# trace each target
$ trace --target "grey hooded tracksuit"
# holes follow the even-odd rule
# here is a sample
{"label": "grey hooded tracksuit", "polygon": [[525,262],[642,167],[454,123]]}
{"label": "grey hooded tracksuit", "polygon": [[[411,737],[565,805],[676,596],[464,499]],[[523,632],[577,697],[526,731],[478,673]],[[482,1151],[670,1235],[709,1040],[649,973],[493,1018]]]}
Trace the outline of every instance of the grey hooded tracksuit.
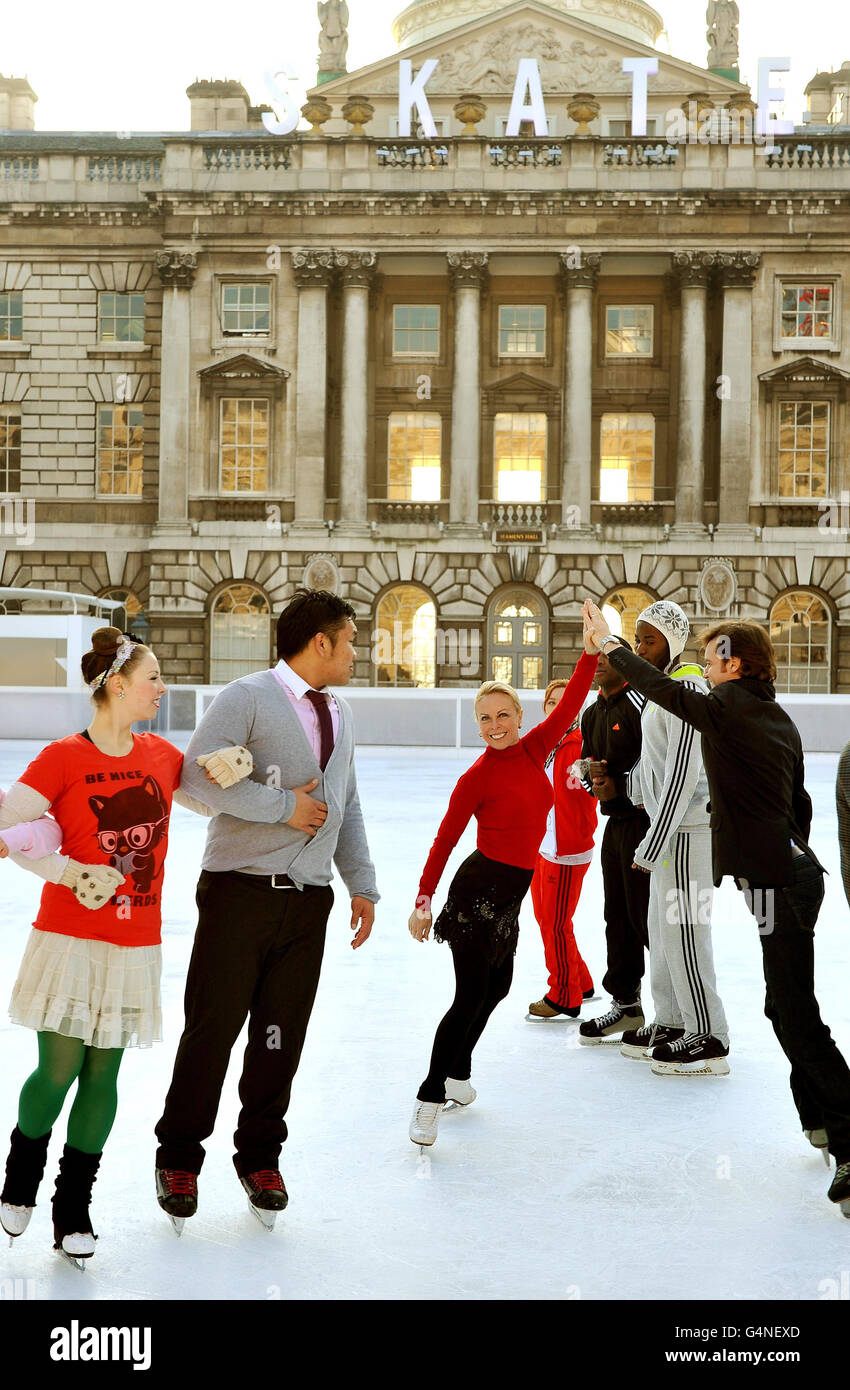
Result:
{"label": "grey hooded tracksuit", "polygon": [[[699,740],[693,727],[648,700],[641,719],[642,745],[640,760],[631,774],[630,796],[635,803],[642,803],[651,819],[649,829],[635,852],[635,862],[651,871],[649,912],[650,982],[657,1024],[684,1029],[686,1033],[710,1034],[728,1048],[728,1029],[723,1007],[717,993],[711,939],[713,884],[707,784]],[[705,693],[710,689],[697,666],[679,664],[668,674]]]}

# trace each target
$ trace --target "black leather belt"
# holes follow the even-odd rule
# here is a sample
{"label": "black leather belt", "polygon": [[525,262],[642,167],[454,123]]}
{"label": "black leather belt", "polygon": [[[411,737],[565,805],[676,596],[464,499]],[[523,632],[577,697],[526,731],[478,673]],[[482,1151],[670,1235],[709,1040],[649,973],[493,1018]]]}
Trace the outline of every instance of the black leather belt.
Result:
{"label": "black leather belt", "polygon": [[297,889],[296,885],[287,874],[283,873],[274,874],[270,876],[249,874],[238,871],[232,871],[241,877],[245,877],[254,883],[261,884],[265,887],[273,889]]}

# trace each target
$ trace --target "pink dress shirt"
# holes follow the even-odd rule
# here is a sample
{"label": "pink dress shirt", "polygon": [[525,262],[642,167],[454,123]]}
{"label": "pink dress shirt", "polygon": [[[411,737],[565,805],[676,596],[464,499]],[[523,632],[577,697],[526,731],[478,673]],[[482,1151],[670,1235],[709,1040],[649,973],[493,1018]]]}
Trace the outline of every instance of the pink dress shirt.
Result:
{"label": "pink dress shirt", "polygon": [[[63,836],[62,830],[55,820],[46,815],[37,820],[30,822],[23,822],[0,831],[0,836],[10,853],[21,853],[34,859],[43,858],[55,852],[61,847]],[[0,788],[0,805],[5,798],[5,794]]]}
{"label": "pink dress shirt", "polygon": [[[275,677],[289,699],[303,729],[308,742],[317,760],[320,761],[321,745],[321,737],[318,713],[311,702],[305,696],[305,692],[312,687],[291,669],[285,661],[280,660],[274,670]],[[338,704],[328,690],[321,692],[327,696],[331,717],[334,745],[337,740],[340,716]]]}

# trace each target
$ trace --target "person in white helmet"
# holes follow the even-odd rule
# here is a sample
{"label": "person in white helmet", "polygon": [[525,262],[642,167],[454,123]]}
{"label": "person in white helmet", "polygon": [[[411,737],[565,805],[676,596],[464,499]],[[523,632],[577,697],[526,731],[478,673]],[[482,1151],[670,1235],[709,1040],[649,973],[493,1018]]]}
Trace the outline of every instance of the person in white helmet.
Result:
{"label": "person in white helmet", "polygon": [[[728,1075],[729,1036],[725,1014],[716,987],[711,937],[713,885],[708,787],[699,741],[693,727],[648,699],[641,717],[641,757],[632,775],[631,797],[644,805],[651,822],[634,855],[634,870],[651,874],[648,925],[650,949],[650,979],[655,1021],[623,1034],[621,1051],[624,1056],[650,1061],[655,1074],[694,1075]],[[677,603],[662,599],[643,609],[636,622],[636,651],[643,659],[691,689],[707,693],[709,688],[700,667],[681,661],[690,630],[686,615]]]}

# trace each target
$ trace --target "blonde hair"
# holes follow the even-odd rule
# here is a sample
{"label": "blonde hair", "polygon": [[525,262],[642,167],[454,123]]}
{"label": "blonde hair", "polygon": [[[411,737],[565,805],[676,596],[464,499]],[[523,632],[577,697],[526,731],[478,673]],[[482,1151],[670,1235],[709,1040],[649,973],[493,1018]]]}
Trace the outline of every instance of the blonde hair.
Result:
{"label": "blonde hair", "polygon": [[480,687],[475,696],[474,706],[476,717],[479,701],[492,694],[502,694],[508,697],[515,707],[517,714],[521,715],[523,711],[518,695],[514,688],[508,683],[494,680],[484,682]]}

